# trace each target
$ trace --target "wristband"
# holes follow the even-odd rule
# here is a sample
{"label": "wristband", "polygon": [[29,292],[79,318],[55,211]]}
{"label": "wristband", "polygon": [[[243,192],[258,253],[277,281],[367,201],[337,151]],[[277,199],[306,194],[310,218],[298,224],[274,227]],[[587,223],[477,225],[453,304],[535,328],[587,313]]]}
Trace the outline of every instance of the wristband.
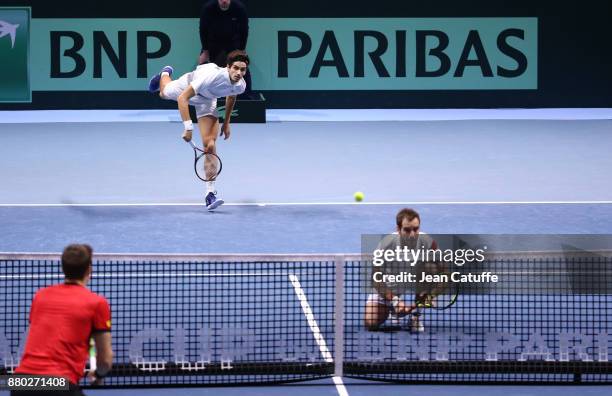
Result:
{"label": "wristband", "polygon": [[97,369],[94,372],[95,377],[99,379],[104,379],[108,374],[109,373],[102,375],[101,375]]}
{"label": "wristband", "polygon": [[193,122],[190,120],[186,121],[183,121],[184,129],[188,131],[192,131],[193,129]]}
{"label": "wristband", "polygon": [[391,306],[395,309],[397,308],[400,302],[400,297],[398,296],[394,296],[391,301]]}

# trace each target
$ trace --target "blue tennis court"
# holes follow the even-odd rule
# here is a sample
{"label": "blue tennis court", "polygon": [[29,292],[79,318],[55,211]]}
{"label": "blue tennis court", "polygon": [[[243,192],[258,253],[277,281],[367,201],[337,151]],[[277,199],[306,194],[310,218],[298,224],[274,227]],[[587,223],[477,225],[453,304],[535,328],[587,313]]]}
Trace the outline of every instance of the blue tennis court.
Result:
{"label": "blue tennis court", "polygon": [[[117,343],[122,359],[140,350],[144,356],[129,356],[135,359],[161,355],[176,363],[181,356],[170,356],[182,347],[189,362],[213,360],[231,365],[281,359],[285,363],[333,364],[334,358],[335,257],[361,252],[361,235],[394,232],[395,213],[407,206],[420,212],[424,231],[434,234],[611,234],[612,230],[612,188],[609,182],[612,115],[607,109],[555,111],[495,110],[458,114],[452,111],[361,111],[355,114],[320,111],[270,112],[268,125],[235,124],[231,139],[218,145],[225,166],[216,186],[227,204],[210,213],[203,207],[203,184],[194,177],[191,150],[181,139],[175,112],[122,112],[8,113],[2,116],[0,171],[4,186],[0,197],[0,252],[51,256],[72,241],[89,242],[99,254],[134,255],[139,264],[110,259],[93,285],[109,291],[118,336],[125,334],[126,344]],[[468,295],[452,311],[424,315],[426,333],[417,341],[408,333],[365,332],[361,328],[364,296],[344,295],[353,304],[345,314],[345,360],[388,355],[390,348],[420,348],[449,331],[459,338],[448,341],[450,357],[486,355],[486,327],[498,319],[512,322],[511,328],[520,329],[521,312],[506,307],[522,303],[502,295]],[[475,392],[471,385],[393,385],[347,377],[342,382],[337,378],[270,387],[86,390],[90,395],[151,394],[267,394],[306,393],[351,395],[428,393],[438,395]],[[561,301],[587,310],[552,309],[559,297],[542,293],[529,299],[530,314],[558,324],[542,326],[544,340],[562,331],[566,322],[585,324],[584,333],[593,338],[612,331],[612,322],[604,320],[594,327],[598,315],[610,316],[611,295],[580,295]],[[314,267],[287,261],[278,266],[232,264],[222,260],[205,271],[193,263],[205,255],[313,255]],[[609,385],[532,387],[479,385],[475,390],[516,394],[570,394],[601,395],[609,393]],[[460,323],[455,319],[476,316],[481,305],[488,304],[487,319]],[[180,268],[163,263],[170,255],[182,256]],[[28,311],[26,305],[6,315],[14,320]],[[364,191],[365,201],[356,204],[352,198],[354,191]],[[532,341],[537,335],[527,330],[517,335]],[[574,346],[586,343],[579,334],[570,340]],[[34,275],[38,281],[48,281],[49,271]],[[439,350],[428,349],[427,360],[435,360]],[[36,290],[34,283],[20,291],[24,296]],[[129,328],[135,320],[148,330]],[[150,259],[161,263],[146,266]]]}

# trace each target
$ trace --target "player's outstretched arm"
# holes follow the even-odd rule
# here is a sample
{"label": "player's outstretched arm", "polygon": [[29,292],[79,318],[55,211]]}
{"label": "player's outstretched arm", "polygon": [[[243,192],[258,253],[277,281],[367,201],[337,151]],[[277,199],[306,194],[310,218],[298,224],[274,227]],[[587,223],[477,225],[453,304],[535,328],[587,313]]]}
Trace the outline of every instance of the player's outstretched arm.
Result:
{"label": "player's outstretched arm", "polygon": [[184,127],[183,139],[188,142],[191,141],[193,128],[193,124],[189,112],[189,100],[196,94],[193,88],[190,84],[180,95],[177,99],[178,107],[180,114]]}
{"label": "player's outstretched arm", "polygon": [[230,135],[230,120],[233,109],[235,105],[236,100],[236,96],[227,96],[226,99],[226,104],[224,121],[223,125],[221,129],[221,136],[224,136],[224,140],[228,139]]}
{"label": "player's outstretched arm", "polygon": [[95,371],[89,372],[88,377],[93,385],[100,385],[103,381],[104,377],[109,373],[112,368],[113,354],[111,342],[111,332],[97,332],[92,335],[95,343],[96,357],[96,366]]}

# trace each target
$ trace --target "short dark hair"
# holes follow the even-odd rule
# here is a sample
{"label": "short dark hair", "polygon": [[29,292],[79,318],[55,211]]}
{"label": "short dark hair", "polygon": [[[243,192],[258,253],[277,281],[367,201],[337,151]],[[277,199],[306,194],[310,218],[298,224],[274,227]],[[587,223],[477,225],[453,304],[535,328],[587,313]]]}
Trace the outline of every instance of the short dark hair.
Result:
{"label": "short dark hair", "polygon": [[230,66],[235,62],[240,61],[240,62],[244,62],[248,65],[250,64],[250,60],[246,52],[242,50],[234,50],[229,53],[227,57],[226,63],[229,67]]}
{"label": "short dark hair", "polygon": [[92,264],[92,257],[93,249],[88,244],[69,244],[64,250],[61,257],[62,269],[66,278],[74,280],[80,280],[84,278],[88,270]]}
{"label": "short dark hair", "polygon": [[398,227],[401,227],[404,218],[406,218],[410,221],[416,218],[420,221],[420,217],[418,213],[414,210],[409,208],[404,208],[397,213],[396,218],[396,223]]}

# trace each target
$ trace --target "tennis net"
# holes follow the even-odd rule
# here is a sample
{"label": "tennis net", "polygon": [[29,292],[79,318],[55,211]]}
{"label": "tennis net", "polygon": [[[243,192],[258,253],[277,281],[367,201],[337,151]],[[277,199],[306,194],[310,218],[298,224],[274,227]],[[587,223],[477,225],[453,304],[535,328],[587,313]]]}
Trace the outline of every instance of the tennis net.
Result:
{"label": "tennis net", "polygon": [[[365,307],[372,290],[365,272],[372,264],[361,255],[97,255],[90,288],[110,300],[113,319],[113,345],[116,365],[105,386],[173,386],[301,381],[337,375],[363,379],[408,382],[573,382],[612,383],[612,259],[608,256],[573,256],[548,254],[492,255],[478,268],[463,268],[458,272],[491,271],[504,279],[497,285],[463,285],[456,304],[445,311],[423,310],[419,318],[425,330],[421,332],[410,332],[411,315],[402,319],[402,327],[377,331],[364,328]],[[39,288],[63,281],[58,254],[6,254],[0,258],[0,374],[10,373],[17,364],[24,343],[32,295]]]}

